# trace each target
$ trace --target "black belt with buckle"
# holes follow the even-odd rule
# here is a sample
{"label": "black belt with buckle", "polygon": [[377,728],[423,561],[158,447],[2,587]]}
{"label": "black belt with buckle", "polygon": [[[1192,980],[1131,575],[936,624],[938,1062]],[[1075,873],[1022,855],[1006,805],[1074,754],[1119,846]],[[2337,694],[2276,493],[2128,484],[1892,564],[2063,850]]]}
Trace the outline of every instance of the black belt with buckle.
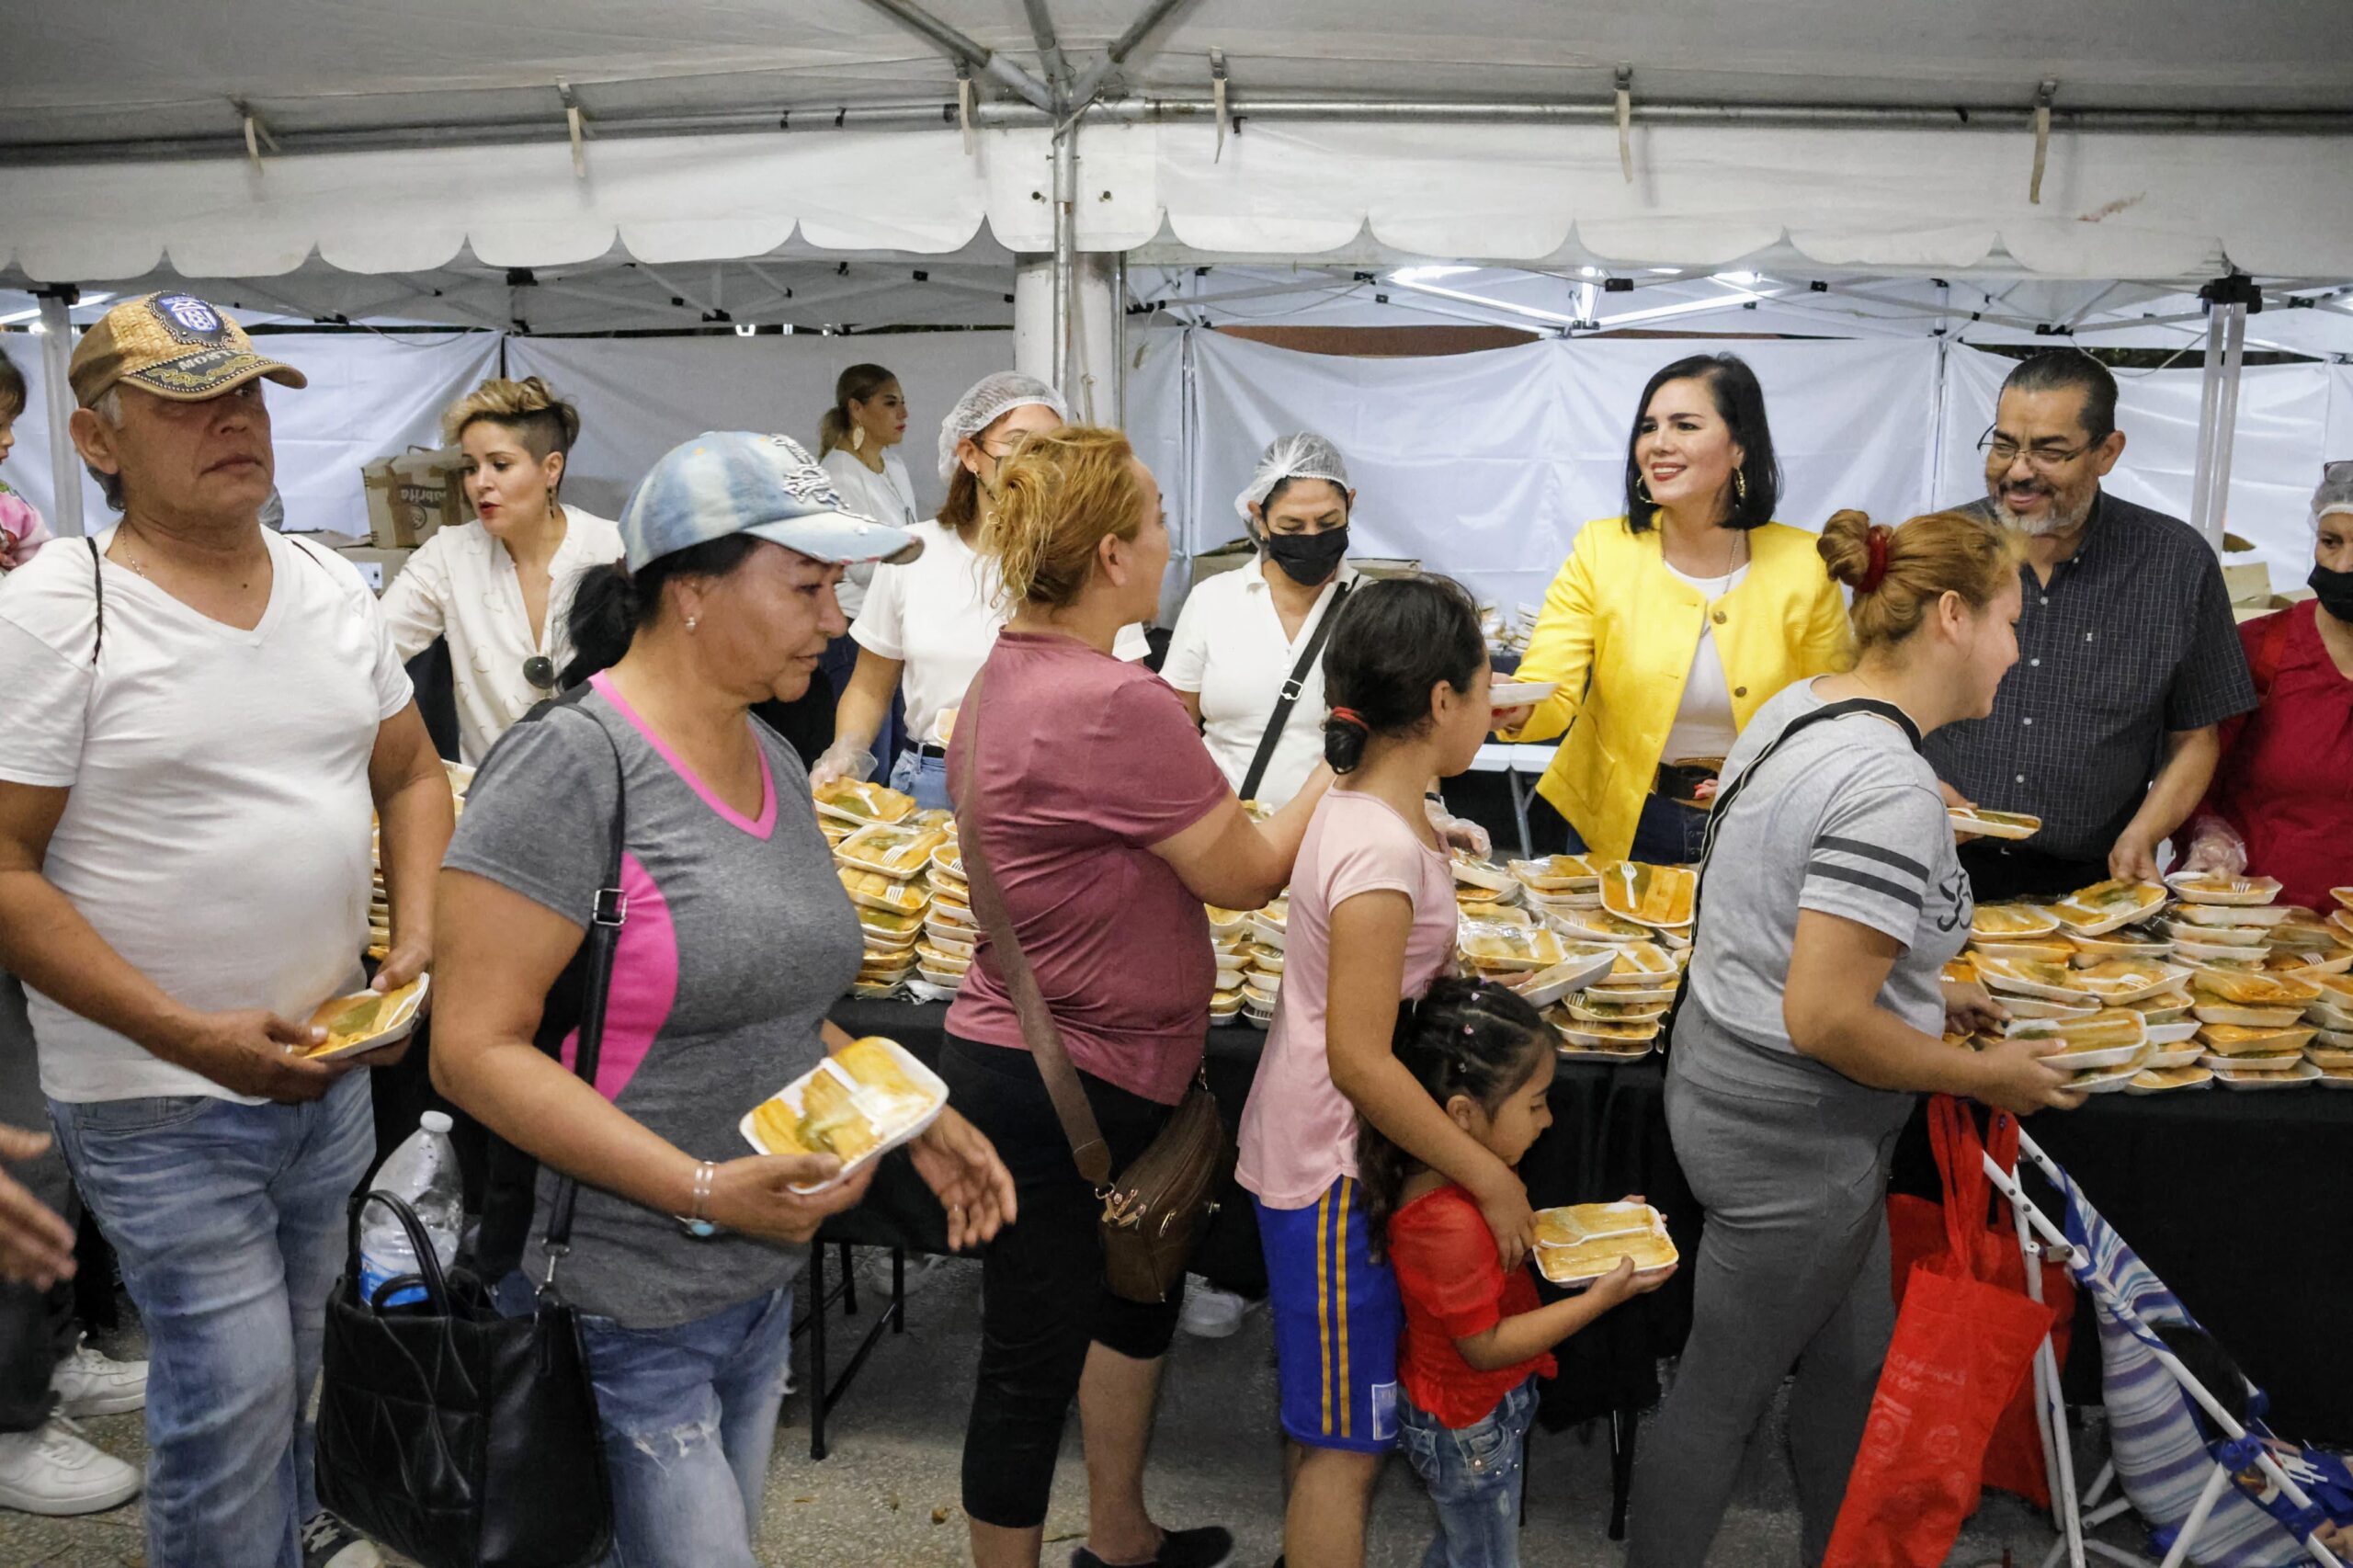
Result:
{"label": "black belt with buckle", "polygon": [[947,747],[929,743],[919,743],[915,748],[919,757],[944,759],[948,756]]}

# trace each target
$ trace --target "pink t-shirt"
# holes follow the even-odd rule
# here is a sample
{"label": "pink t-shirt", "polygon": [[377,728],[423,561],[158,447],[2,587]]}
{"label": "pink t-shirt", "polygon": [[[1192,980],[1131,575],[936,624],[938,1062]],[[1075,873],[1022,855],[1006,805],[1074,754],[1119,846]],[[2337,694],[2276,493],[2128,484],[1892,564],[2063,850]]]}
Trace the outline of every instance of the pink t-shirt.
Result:
{"label": "pink t-shirt", "polygon": [[[1011,920],[1074,1066],[1116,1086],[1163,1104],[1177,1104],[1203,1056],[1215,967],[1203,904],[1150,847],[1190,827],[1233,794],[1174,690],[1151,671],[1066,637],[1005,631],[984,664],[974,788],[984,794],[984,845]],[[949,1031],[973,1041],[1025,1048],[986,936],[947,1021]],[[971,718],[956,725],[949,760],[950,780],[960,779]]]}
{"label": "pink t-shirt", "polygon": [[1320,802],[1305,834],[1290,892],[1283,979],[1272,1028],[1241,1120],[1237,1177],[1270,1209],[1301,1209],[1315,1202],[1340,1176],[1357,1176],[1355,1108],[1333,1084],[1326,1051],[1326,1007],[1332,911],[1351,897],[1380,891],[1403,892],[1415,907],[1402,972],[1402,997],[1418,998],[1452,961],[1459,919],[1448,856],[1426,844],[1391,806],[1372,796],[1335,788]]}

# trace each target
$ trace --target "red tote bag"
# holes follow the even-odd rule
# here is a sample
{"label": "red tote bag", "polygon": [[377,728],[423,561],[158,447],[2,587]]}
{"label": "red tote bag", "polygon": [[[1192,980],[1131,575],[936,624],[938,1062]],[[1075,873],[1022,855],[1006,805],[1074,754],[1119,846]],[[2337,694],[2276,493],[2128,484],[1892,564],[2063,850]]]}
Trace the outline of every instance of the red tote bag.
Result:
{"label": "red tote bag", "polygon": [[[2026,1289],[2025,1263],[2012,1228],[1998,1218],[1988,1220],[1991,1186],[1972,1153],[1957,1171],[1940,1143],[1937,1151],[1945,1189],[1944,1203],[1900,1193],[1888,1199],[1893,1295],[1900,1310],[1915,1265],[1942,1258],[1950,1246],[1946,1221],[1947,1210],[1958,1207],[1972,1245],[1972,1270],[1978,1278],[2022,1294]],[[1982,1465],[1984,1484],[2017,1494],[2046,1509],[2050,1504],[2044,1452],[2030,1380],[2004,1409]],[[2058,1365],[2067,1362],[2075,1314],[2075,1283],[2064,1263],[2042,1263],[2043,1297],[2051,1311],[2051,1335]],[[1984,1148],[2004,1169],[2016,1171],[2019,1131],[2015,1117],[1995,1112]]]}
{"label": "red tote bag", "polygon": [[[2049,1309],[1979,1276],[1970,1233],[1984,1227],[1957,1202],[1944,1206],[1949,1248],[1942,1257],[1915,1266],[1823,1568],[1938,1568],[1982,1492],[1982,1462],[2000,1415],[2022,1385],[2050,1323]],[[1930,1124],[1949,1184],[1956,1171],[1975,1171],[1982,1144],[1965,1110],[1947,1096],[1930,1101]]]}

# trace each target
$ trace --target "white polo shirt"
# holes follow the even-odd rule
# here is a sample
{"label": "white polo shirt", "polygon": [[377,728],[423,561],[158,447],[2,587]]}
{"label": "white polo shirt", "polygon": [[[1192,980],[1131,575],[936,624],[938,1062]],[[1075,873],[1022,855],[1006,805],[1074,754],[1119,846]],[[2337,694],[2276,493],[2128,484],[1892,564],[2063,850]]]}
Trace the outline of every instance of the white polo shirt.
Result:
{"label": "white polo shirt", "polygon": [[542,633],[533,640],[516,566],[505,545],[477,521],[435,533],[415,553],[382,594],[381,610],[401,659],[411,659],[438,637],[447,639],[451,657],[461,761],[477,767],[504,732],[553,690],[535,687],[524,674],[526,661],[545,654],[559,675],[573,654],[566,620],[581,573],[622,558],[624,549],[616,523],[565,505],[566,535],[550,562],[551,586]]}
{"label": "white polo shirt", "polygon": [[[918,521],[911,478],[896,451],[887,449],[882,453],[883,470],[879,473],[867,468],[852,452],[836,447],[821,460],[847,509],[892,527],[911,528]],[[846,619],[856,621],[877,567],[872,562],[850,565],[836,590],[836,597]]]}
{"label": "white polo shirt", "polygon": [[[1237,791],[1242,788],[1285,683],[1343,584],[1356,582],[1358,574],[1345,562],[1323,589],[1294,639],[1286,636],[1260,562],[1212,576],[1194,587],[1179,615],[1162,675],[1178,690],[1199,694],[1207,746]],[[1294,797],[1323,756],[1322,725],[1327,712],[1321,654],[1305,678],[1256,792],[1256,799],[1278,806]]]}
{"label": "white polo shirt", "polygon": [[[412,689],[367,585],[347,560],[263,529],[273,574],[267,607],[251,631],[204,617],[121,563],[103,562],[103,647],[92,559],[83,540],[58,540],[0,586],[0,689],[8,695],[0,733],[0,780],[71,791],[47,848],[43,873],[116,951],[179,1003],[205,1011],[263,1007],[299,1021],[323,1001],[359,985],[371,882],[369,762],[381,724],[409,704]],[[42,1090],[51,1098],[74,1103],[165,1096],[201,1096],[255,1103],[28,989]]]}
{"label": "white polo shirt", "polygon": [[[1007,619],[1006,608],[999,605],[1000,579],[994,564],[935,518],[915,523],[912,531],[926,546],[919,559],[903,565],[878,564],[851,634],[860,647],[901,663],[908,735],[916,742],[934,740],[933,726],[941,710],[958,707]],[[1122,659],[1140,662],[1149,654],[1149,644],[1140,624],[1121,629],[1114,652]]]}

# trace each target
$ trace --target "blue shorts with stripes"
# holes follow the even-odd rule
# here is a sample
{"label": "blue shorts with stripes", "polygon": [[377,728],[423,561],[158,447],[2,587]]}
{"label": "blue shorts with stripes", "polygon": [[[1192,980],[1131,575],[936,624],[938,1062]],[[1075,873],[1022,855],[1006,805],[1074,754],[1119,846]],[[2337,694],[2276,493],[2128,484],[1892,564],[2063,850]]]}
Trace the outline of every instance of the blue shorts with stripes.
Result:
{"label": "blue shorts with stripes", "polygon": [[1289,1437],[1303,1445],[1378,1453],[1394,1449],[1398,1436],[1396,1364],[1404,1317],[1394,1276],[1387,1265],[1371,1260],[1362,1196],[1356,1179],[1343,1176],[1313,1204],[1297,1210],[1272,1209],[1254,1199],[1267,1267],[1278,1362],[1282,1426]]}

